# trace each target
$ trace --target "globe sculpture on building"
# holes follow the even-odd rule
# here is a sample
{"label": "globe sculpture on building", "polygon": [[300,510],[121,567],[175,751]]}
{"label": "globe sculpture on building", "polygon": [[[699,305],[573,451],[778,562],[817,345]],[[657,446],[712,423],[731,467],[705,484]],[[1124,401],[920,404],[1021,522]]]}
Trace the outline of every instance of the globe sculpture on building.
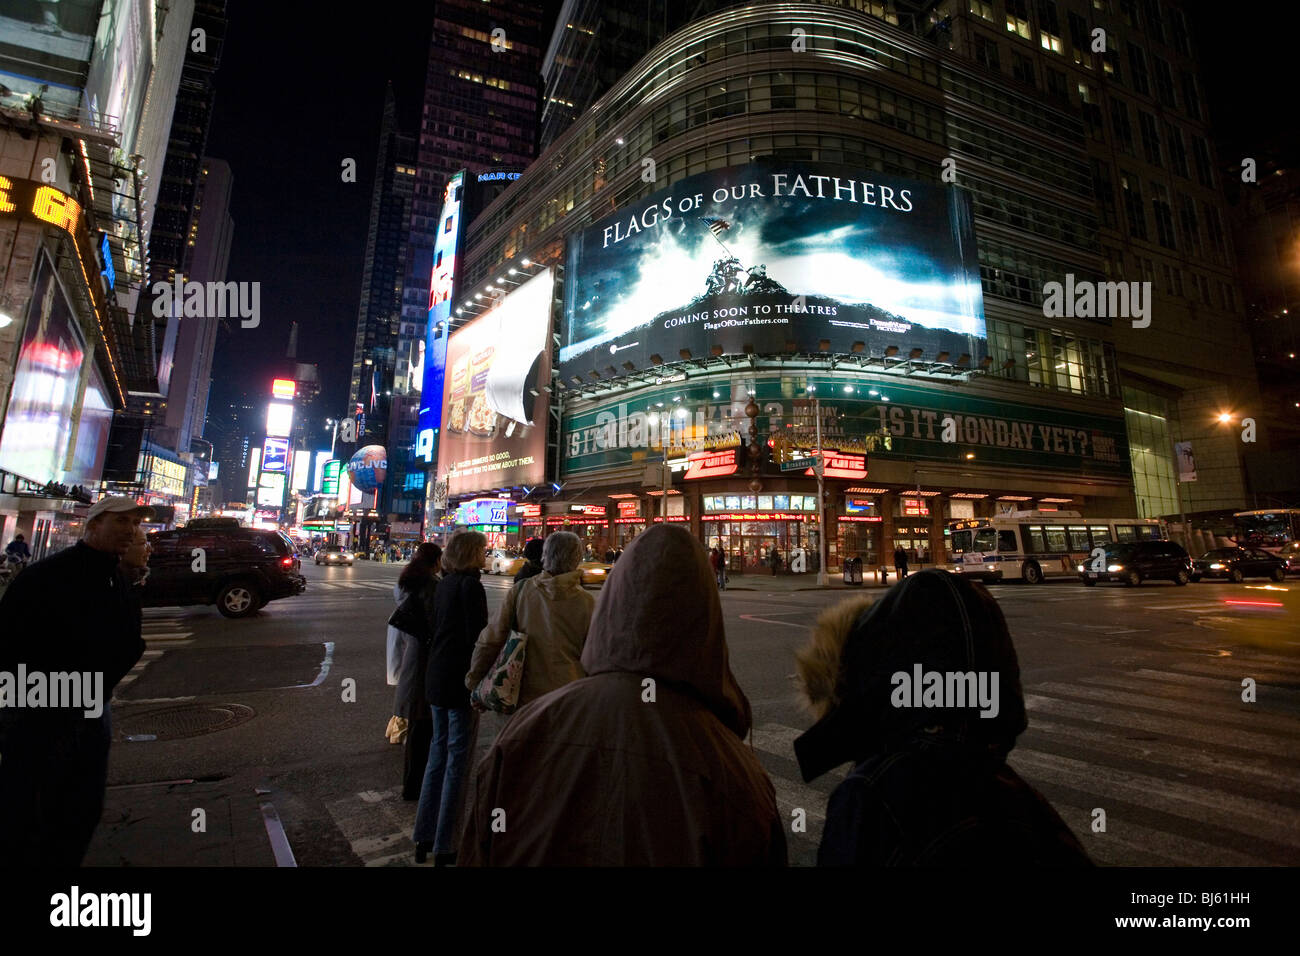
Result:
{"label": "globe sculpture on building", "polygon": [[368,445],[358,450],[349,461],[347,467],[353,486],[365,492],[377,491],[385,479],[387,468],[387,452],[383,445]]}

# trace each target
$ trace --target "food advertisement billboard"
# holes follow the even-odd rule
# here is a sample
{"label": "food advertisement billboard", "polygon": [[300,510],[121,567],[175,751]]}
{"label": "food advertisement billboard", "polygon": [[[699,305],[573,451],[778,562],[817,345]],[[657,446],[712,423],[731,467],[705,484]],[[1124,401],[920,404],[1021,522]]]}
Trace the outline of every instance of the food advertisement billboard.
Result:
{"label": "food advertisement billboard", "polygon": [[862,169],[815,163],[758,163],[694,175],[602,219],[569,241],[564,320],[558,363],[562,381],[623,374],[625,361],[640,369],[689,356],[704,357],[720,346],[723,354],[742,353],[748,344],[760,355],[787,351],[849,353],[859,348],[879,355],[891,344],[906,352],[919,347],[927,361],[946,351],[953,362],[964,352],[976,363],[986,352],[985,320],[969,196],[957,187],[923,183]]}
{"label": "food advertisement billboard", "polygon": [[541,483],[544,473],[548,406],[546,388],[550,379],[550,340],[553,273],[547,268],[502,299],[498,305],[451,335],[447,348],[438,475],[447,479],[450,496],[497,488]]}

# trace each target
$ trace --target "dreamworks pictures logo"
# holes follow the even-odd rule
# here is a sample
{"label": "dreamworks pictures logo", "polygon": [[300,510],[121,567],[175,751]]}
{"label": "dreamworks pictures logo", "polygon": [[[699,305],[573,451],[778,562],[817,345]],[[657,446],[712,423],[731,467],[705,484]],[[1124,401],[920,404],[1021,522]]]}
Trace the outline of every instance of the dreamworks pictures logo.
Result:
{"label": "dreamworks pictures logo", "polygon": [[178,273],[172,283],[158,282],[153,285],[152,292],[155,297],[152,309],[154,315],[159,318],[175,315],[181,317],[241,318],[241,328],[256,328],[260,323],[260,282],[208,282],[186,281],[183,274]]}

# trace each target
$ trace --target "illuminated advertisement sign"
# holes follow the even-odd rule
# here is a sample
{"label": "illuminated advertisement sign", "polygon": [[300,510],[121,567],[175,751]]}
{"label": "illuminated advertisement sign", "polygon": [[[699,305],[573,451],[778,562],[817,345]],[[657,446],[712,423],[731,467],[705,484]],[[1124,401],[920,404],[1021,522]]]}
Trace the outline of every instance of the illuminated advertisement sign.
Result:
{"label": "illuminated advertisement sign", "polygon": [[285,475],[264,472],[259,481],[257,492],[256,503],[260,505],[279,506],[283,504],[285,484]]}
{"label": "illuminated advertisement sign", "polygon": [[685,479],[693,479],[724,476],[734,474],[738,467],[736,450],[732,449],[720,452],[693,456],[689,459]]}
{"label": "illuminated advertisement sign", "polygon": [[272,385],[272,394],[275,399],[281,400],[292,401],[296,395],[296,384],[293,380],[281,379],[274,379]]}
{"label": "illuminated advertisement sign", "polygon": [[113,264],[112,252],[111,247],[107,233],[101,233],[100,256],[102,268],[101,273],[104,277],[110,289],[114,288],[115,284],[115,270]]}
{"label": "illuminated advertisement sign", "polygon": [[47,255],[41,252],[6,414],[0,422],[0,468],[38,482],[62,480],[65,455],[75,429],[74,413],[85,349],[69,301]]}
{"label": "illuminated advertisement sign", "polygon": [[324,463],[321,491],[328,495],[337,495],[339,490],[339,478],[343,463],[339,460],[331,459]]}
{"label": "illuminated advertisement sign", "polygon": [[469,526],[482,525],[503,525],[508,523],[508,510],[512,502],[508,499],[486,498],[488,499],[477,499],[464,503],[457,508],[455,520],[456,524]]}
{"label": "illuminated advertisement sign", "polygon": [[448,480],[448,494],[454,495],[510,486],[539,484],[544,478],[548,403],[543,389],[550,380],[550,340],[553,273],[547,268],[519,286],[492,309],[451,335],[448,345],[438,472]]}
{"label": "illuminated advertisement sign", "polygon": [[924,498],[901,498],[901,511],[904,516],[929,516],[930,512],[927,503]]}
{"label": "illuminated advertisement sign", "polygon": [[277,472],[282,473],[287,470],[289,458],[289,444],[288,439],[269,437],[264,440],[262,455],[262,461],[261,468],[263,472]]}
{"label": "illuminated advertisement sign", "polygon": [[641,511],[641,500],[634,500],[632,501],[621,501],[617,502],[618,514],[618,518],[628,518],[640,515]]}
{"label": "illuminated advertisement sign", "polygon": [[[748,433],[749,420],[743,412],[751,397],[760,408],[755,423],[762,443],[779,436],[791,447],[810,453],[816,448],[817,417],[808,398],[793,398],[812,384],[818,393],[833,396],[820,402],[822,440],[831,457],[862,457],[850,470],[859,475],[868,455],[894,460],[960,463],[969,467],[967,454],[975,454],[980,465],[1010,467],[1127,481],[1130,470],[1125,424],[1121,417],[974,397],[955,388],[854,378],[853,393],[844,393],[844,380],[772,375],[653,386],[606,402],[594,402],[564,413],[560,433],[560,479],[652,462],[665,448],[684,441],[705,451],[739,444],[739,433]],[[949,441],[944,441],[945,418],[950,420]]]}
{"label": "illuminated advertisement sign", "polygon": [[[836,454],[834,451],[825,451],[823,455],[824,477],[831,478],[863,478],[867,476],[866,456]],[[805,471],[806,475],[815,475],[814,469],[810,468]]]}
{"label": "illuminated advertisement sign", "polygon": [[452,302],[456,284],[456,267],[462,235],[461,209],[466,172],[462,170],[451,177],[446,186],[439,228],[436,233],[430,282],[427,330],[422,365],[421,403],[418,418],[415,455],[428,463],[433,463],[435,452],[435,436],[442,425],[442,404]]}
{"label": "illuminated advertisement sign", "polygon": [[985,351],[985,322],[969,195],[955,187],[928,184],[861,169],[810,163],[758,163],[695,175],[600,220],[569,242],[559,371],[563,380],[625,374],[625,361],[639,369],[677,360],[686,352],[699,359],[719,347],[724,354],[741,353],[748,344],[759,354],[785,353],[788,342],[798,351],[844,353],[860,349],[879,355],[888,346],[922,349],[924,358],[968,353],[976,363]]}
{"label": "illuminated advertisement sign", "polygon": [[311,452],[304,450],[295,450],[293,457],[293,466],[291,484],[292,489],[298,491],[304,491],[308,489],[310,472]]}
{"label": "illuminated advertisement sign", "polygon": [[288,437],[292,430],[294,407],[290,404],[272,402],[268,405],[266,421],[266,435],[272,437]]}
{"label": "illuminated advertisement sign", "polygon": [[150,461],[150,468],[147,486],[150,491],[154,491],[177,497],[185,496],[185,483],[188,469],[186,465],[158,457],[153,457]]}

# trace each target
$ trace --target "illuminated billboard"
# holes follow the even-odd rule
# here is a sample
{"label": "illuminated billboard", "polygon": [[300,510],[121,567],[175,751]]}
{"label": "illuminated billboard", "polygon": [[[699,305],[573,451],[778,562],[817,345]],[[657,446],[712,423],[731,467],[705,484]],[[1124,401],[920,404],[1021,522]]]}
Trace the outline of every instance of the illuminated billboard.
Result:
{"label": "illuminated billboard", "polygon": [[268,405],[266,421],[266,435],[270,437],[288,437],[291,433],[293,421],[293,405],[273,402]]}
{"label": "illuminated billboard", "polygon": [[[41,252],[17,362],[6,415],[0,422],[0,468],[37,482],[64,480],[65,455],[76,428],[76,407],[85,352],[83,340],[68,299],[47,255]],[[102,465],[102,451],[96,451]]]}
{"label": "illuminated billboard", "polygon": [[438,455],[438,476],[447,478],[449,495],[542,482],[544,475],[548,401],[545,391],[550,375],[550,340],[553,273],[547,268],[502,299],[498,305],[451,335],[448,345],[442,416],[444,425]]}
{"label": "illuminated billboard", "polygon": [[559,368],[563,380],[625,374],[625,361],[639,369],[688,356],[741,353],[748,344],[760,355],[786,352],[881,353],[891,344],[905,351],[921,347],[925,360],[947,351],[954,361],[964,352],[976,363],[985,353],[985,321],[969,197],[956,187],[928,184],[860,169],[813,163],[758,163],[695,175],[602,219],[569,241]]}
{"label": "illuminated billboard", "polygon": [[285,479],[284,474],[275,474],[264,472],[260,477],[257,489],[256,504],[280,507],[284,501]]}
{"label": "illuminated billboard", "polygon": [[441,401],[444,389],[444,376],[448,345],[448,327],[456,281],[456,266],[462,234],[462,201],[466,172],[460,171],[451,177],[444,191],[444,202],[435,241],[430,284],[427,331],[424,346],[420,409],[418,413],[416,456],[428,463],[433,462],[435,436],[442,423]]}
{"label": "illuminated billboard", "polygon": [[272,385],[272,394],[274,398],[281,400],[292,401],[296,395],[296,381],[285,379],[274,379]]}
{"label": "illuminated billboard", "polygon": [[262,455],[262,462],[261,467],[263,472],[275,472],[282,473],[287,470],[289,458],[289,443],[287,439],[269,437],[264,440]]}

